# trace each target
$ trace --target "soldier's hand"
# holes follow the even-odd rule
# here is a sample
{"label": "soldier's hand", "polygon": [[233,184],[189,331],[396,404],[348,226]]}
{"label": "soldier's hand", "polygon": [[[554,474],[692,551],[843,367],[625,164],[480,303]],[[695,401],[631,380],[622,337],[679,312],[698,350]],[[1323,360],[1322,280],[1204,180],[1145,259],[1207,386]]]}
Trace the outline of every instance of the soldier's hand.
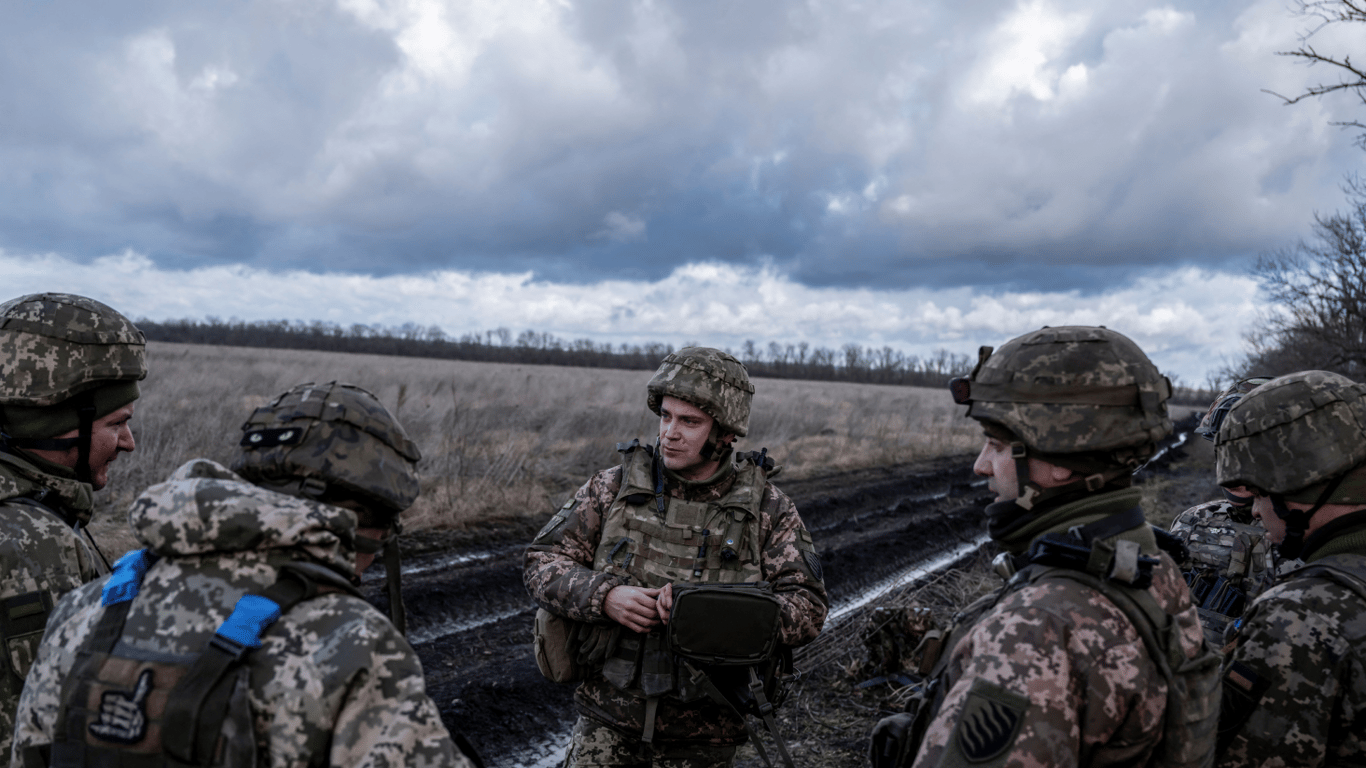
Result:
{"label": "soldier's hand", "polygon": [[661,623],[666,624],[668,623],[672,605],[672,584],[670,583],[661,588],[657,599],[656,606],[657,614]]}
{"label": "soldier's hand", "polygon": [[643,588],[624,585],[619,585],[608,592],[604,602],[604,613],[611,619],[636,632],[647,632],[660,623],[657,614],[657,598],[661,590],[657,588]]}

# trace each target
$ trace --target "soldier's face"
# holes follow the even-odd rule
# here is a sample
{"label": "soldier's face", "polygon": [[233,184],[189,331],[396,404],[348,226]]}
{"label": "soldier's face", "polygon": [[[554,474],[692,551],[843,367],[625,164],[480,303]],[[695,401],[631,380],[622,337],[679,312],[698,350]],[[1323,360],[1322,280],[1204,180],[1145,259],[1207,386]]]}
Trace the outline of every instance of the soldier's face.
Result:
{"label": "soldier's face", "polygon": [[[996,502],[1018,498],[1019,490],[1016,463],[1009,444],[1001,440],[988,435],[973,468],[975,473],[987,478],[988,488],[996,494]],[[1029,480],[1043,488],[1057,487],[1071,482],[1074,474],[1071,470],[1034,458],[1028,458]]]}
{"label": "soldier's face", "polygon": [[701,450],[709,437],[714,421],[712,417],[699,408],[677,398],[665,395],[661,400],[659,438],[662,458],[667,468],[681,474],[712,462],[701,460]]}
{"label": "soldier's face", "polygon": [[[120,452],[132,452],[136,447],[129,425],[134,414],[135,404],[130,403],[96,420],[92,425],[91,446],[89,460],[93,488],[98,491],[107,485],[109,468]],[[61,465],[74,468],[79,460],[79,448],[72,448],[66,451],[32,451],[37,455]],[[79,429],[55,437],[60,438],[72,438],[79,436]]]}

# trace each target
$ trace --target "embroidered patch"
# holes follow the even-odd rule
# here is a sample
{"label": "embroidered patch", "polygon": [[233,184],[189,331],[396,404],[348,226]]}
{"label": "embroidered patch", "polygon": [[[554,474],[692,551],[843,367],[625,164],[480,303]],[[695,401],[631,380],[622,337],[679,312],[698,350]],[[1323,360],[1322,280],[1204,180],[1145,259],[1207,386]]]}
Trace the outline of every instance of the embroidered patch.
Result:
{"label": "embroidered patch", "polygon": [[823,582],[823,571],[819,556],[813,551],[805,551],[802,553],[805,563],[815,579]]}
{"label": "embroidered patch", "polygon": [[108,691],[102,694],[99,719],[89,725],[89,732],[99,739],[124,744],[135,744],[143,739],[147,731],[146,701],[151,690],[153,673],[151,669],[144,669],[138,677],[134,691],[130,694],[122,691]]}
{"label": "embroidered patch", "polygon": [[579,500],[575,498],[571,498],[560,508],[556,512],[536,536],[532,543],[540,543],[545,539],[556,531],[567,521],[569,516],[578,505]]}
{"label": "embroidered patch", "polygon": [[954,738],[963,756],[970,762],[981,763],[1000,756],[1015,742],[1029,706],[1028,699],[999,686],[977,678],[973,683],[955,728]]}

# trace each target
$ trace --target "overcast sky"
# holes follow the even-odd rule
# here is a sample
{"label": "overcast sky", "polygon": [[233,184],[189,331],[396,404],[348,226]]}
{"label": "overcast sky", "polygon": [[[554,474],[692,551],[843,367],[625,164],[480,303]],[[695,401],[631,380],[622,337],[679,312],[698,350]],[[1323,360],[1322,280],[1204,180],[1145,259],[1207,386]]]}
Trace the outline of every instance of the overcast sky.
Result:
{"label": "overcast sky", "polygon": [[[1286,0],[1247,2],[1056,0],[529,2],[514,0],[240,0],[236,2],[15,0],[0,5],[0,294],[69,289],[105,300],[134,318],[226,317],[436,325],[455,335],[501,326],[607,341],[884,343],[915,354],[943,347],[964,354],[1045,324],[1100,323],[1132,335],[1162,367],[1193,384],[1240,352],[1258,302],[1247,268],[1257,254],[1306,237],[1314,214],[1341,208],[1343,175],[1361,168],[1362,153],[1332,120],[1362,119],[1360,103],[1345,95],[1287,107],[1262,89],[1291,94],[1336,75],[1273,55],[1296,46],[1309,22],[1291,17]],[[1313,37],[1320,50],[1359,53],[1364,30],[1330,27]]]}

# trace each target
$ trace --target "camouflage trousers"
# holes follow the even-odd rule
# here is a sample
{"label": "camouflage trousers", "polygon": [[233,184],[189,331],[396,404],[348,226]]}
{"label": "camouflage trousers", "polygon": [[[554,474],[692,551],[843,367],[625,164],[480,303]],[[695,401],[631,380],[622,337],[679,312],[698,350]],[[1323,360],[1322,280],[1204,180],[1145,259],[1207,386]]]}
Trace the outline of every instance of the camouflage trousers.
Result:
{"label": "camouflage trousers", "polygon": [[737,747],[684,743],[658,743],[651,745],[621,733],[606,725],[580,715],[574,726],[572,740],[565,758],[564,768],[630,767],[635,768],[732,768]]}

